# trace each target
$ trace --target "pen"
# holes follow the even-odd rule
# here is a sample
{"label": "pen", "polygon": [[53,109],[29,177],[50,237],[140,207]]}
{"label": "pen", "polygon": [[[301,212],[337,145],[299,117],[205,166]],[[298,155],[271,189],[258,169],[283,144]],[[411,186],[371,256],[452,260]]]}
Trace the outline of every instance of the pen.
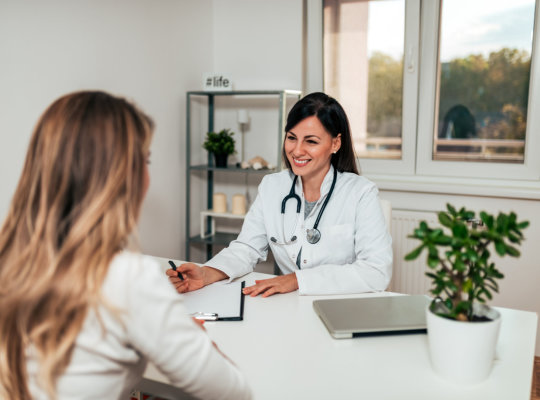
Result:
{"label": "pen", "polygon": [[214,321],[218,319],[218,314],[216,313],[198,312],[194,312],[196,313],[192,313],[191,316],[197,319],[202,320],[207,320]]}
{"label": "pen", "polygon": [[180,271],[178,271],[177,270],[177,268],[174,262],[170,260],[169,259],[169,263],[174,271],[177,271],[178,277],[179,277],[183,282],[184,278]]}

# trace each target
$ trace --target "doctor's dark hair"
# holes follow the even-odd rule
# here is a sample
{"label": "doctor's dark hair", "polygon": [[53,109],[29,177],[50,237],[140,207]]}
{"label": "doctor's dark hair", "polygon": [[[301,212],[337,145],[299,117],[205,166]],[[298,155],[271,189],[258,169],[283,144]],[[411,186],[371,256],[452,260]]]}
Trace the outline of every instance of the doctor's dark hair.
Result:
{"label": "doctor's dark hair", "polygon": [[[349,122],[345,112],[341,105],[333,98],[322,92],[314,92],[302,98],[293,106],[288,115],[285,130],[285,134],[304,119],[315,115],[329,134],[334,138],[341,134],[341,147],[331,158],[331,164],[340,172],[351,172],[359,175],[353,148]],[[288,169],[292,169],[283,146],[282,155],[284,162]]]}

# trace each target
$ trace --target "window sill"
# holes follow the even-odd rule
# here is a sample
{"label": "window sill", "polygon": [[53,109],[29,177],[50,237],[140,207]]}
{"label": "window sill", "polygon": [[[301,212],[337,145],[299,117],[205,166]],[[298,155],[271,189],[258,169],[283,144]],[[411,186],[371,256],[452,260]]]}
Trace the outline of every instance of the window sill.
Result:
{"label": "window sill", "polygon": [[379,190],[408,192],[461,195],[514,199],[540,200],[540,182],[536,181],[523,181],[455,178],[441,177],[409,176],[393,175],[371,174],[364,175],[378,185]]}

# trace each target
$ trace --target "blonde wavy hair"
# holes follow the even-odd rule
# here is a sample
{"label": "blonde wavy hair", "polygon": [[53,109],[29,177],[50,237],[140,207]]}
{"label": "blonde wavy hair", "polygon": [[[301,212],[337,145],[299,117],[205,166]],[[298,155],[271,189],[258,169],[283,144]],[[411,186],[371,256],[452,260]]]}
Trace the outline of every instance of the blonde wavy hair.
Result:
{"label": "blonde wavy hair", "polygon": [[54,102],[42,115],[33,133],[21,177],[0,235],[0,399],[25,400],[30,398],[26,362],[29,349],[36,354],[39,364],[38,383],[52,399],[56,397],[56,381],[69,364],[75,341],[81,329],[89,307],[95,307],[101,302],[100,289],[112,259],[125,245],[136,224],[146,188],[146,165],[153,128],[151,119],[124,99],[101,92],[84,91],[66,95]]}

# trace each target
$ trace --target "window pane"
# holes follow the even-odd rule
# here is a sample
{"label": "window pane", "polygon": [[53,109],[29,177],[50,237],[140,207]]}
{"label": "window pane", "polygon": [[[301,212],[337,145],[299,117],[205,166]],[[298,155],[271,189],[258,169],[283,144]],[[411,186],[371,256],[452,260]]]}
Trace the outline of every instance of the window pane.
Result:
{"label": "window pane", "polygon": [[439,93],[438,124],[435,134],[433,160],[457,160],[523,163],[526,130],[530,67],[535,8],[535,0],[443,0],[441,11],[441,29],[439,53]]}
{"label": "window pane", "polygon": [[338,99],[345,109],[349,118],[356,152],[358,156],[363,157],[400,159],[402,146],[402,109],[405,0],[324,0],[324,88],[327,93]]}

